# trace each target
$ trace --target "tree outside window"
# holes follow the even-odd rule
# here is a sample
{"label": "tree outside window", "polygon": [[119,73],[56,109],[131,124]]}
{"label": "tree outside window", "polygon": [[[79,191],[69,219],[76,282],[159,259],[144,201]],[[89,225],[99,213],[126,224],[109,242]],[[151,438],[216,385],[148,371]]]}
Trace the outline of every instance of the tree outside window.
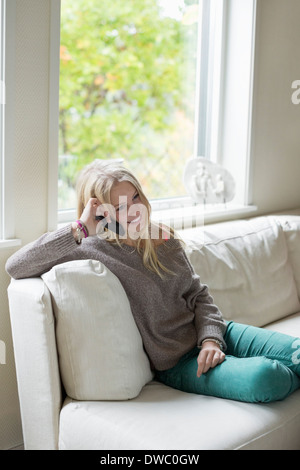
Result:
{"label": "tree outside window", "polygon": [[122,159],[127,167],[138,177],[150,199],[163,198],[185,195],[182,179],[184,165],[193,152],[196,79],[196,63],[198,16],[198,0],[62,0],[61,24],[60,71],[59,167],[59,209],[75,208],[74,187],[76,173],[85,165],[95,159]]}

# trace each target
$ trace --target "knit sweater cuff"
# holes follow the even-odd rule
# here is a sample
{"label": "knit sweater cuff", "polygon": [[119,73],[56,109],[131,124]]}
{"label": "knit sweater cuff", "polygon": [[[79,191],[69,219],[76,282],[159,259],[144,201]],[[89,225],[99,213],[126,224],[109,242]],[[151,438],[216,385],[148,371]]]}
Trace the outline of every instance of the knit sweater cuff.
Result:
{"label": "knit sweater cuff", "polygon": [[214,339],[221,343],[222,345],[222,349],[224,352],[227,348],[227,346],[224,340],[223,334],[224,334],[226,329],[226,325],[224,325],[224,332],[223,329],[212,325],[206,325],[198,336],[198,340],[197,345],[200,349],[202,342],[206,339]]}
{"label": "knit sweater cuff", "polygon": [[54,251],[58,257],[62,257],[68,254],[72,251],[78,246],[76,242],[72,232],[72,228],[70,224],[62,227],[58,229],[50,234],[48,240],[47,238],[47,243],[51,243],[51,247]]}

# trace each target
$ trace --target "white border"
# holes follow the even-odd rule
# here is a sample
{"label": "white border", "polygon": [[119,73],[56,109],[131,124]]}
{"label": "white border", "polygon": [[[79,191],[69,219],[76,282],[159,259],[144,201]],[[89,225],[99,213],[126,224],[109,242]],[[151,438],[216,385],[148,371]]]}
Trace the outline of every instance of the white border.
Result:
{"label": "white border", "polygon": [[250,85],[248,107],[249,105],[248,114],[248,120],[247,143],[246,170],[245,187],[244,198],[245,204],[251,204],[253,199],[253,160],[252,147],[254,126],[253,123],[254,94],[255,61],[256,41],[256,33],[257,29],[258,13],[257,0],[253,0],[252,9],[252,36],[250,66]]}
{"label": "white border", "polygon": [[251,157],[253,137],[252,133],[253,125],[252,121],[255,49],[256,39],[256,0],[245,0],[241,2],[237,0],[225,0],[224,7],[226,26],[224,30],[224,60],[222,72],[222,84],[220,96],[220,103],[219,141],[217,162],[228,170],[236,180],[236,193],[234,203],[247,206],[252,203],[252,166]]}

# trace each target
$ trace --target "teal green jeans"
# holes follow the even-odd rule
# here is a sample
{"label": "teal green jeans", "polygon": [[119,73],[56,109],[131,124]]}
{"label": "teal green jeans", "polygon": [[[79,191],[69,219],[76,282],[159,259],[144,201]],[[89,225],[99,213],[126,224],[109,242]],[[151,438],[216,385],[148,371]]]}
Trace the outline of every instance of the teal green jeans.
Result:
{"label": "teal green jeans", "polygon": [[174,388],[187,392],[200,394],[247,402],[270,402],[283,399],[300,387],[300,338],[298,338],[256,327],[229,322],[226,331],[224,338],[227,345],[226,356],[224,362],[209,370],[198,378],[196,374],[198,365],[196,360],[200,351],[197,347],[182,357],[178,363],[173,368],[163,371],[156,371],[156,380]]}

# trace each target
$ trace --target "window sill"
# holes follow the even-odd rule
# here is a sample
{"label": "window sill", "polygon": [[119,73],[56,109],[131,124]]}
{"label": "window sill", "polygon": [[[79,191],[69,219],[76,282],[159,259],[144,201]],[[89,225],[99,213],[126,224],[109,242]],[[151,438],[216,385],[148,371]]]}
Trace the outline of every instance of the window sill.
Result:
{"label": "window sill", "polygon": [[182,230],[198,226],[221,222],[254,215],[257,211],[257,207],[251,205],[247,206],[241,205],[232,205],[228,204],[227,206],[223,205],[206,206],[198,205],[183,207],[171,208],[163,210],[153,210],[152,215],[154,220],[173,227],[177,230]]}
{"label": "window sill", "polygon": [[13,247],[22,245],[21,244],[21,239],[1,239],[0,242],[0,249]]}
{"label": "window sill", "polygon": [[[257,207],[252,205],[247,206],[234,204],[223,205],[208,205],[206,206],[193,204],[189,198],[178,198],[176,202],[174,198],[171,206],[169,200],[163,200],[154,202],[150,201],[152,208],[152,217],[156,222],[160,222],[172,227],[177,230],[181,230],[198,226],[230,220],[254,215],[257,211]],[[59,211],[58,222],[58,228],[77,219],[75,210]],[[173,205],[177,202],[177,208]]]}

